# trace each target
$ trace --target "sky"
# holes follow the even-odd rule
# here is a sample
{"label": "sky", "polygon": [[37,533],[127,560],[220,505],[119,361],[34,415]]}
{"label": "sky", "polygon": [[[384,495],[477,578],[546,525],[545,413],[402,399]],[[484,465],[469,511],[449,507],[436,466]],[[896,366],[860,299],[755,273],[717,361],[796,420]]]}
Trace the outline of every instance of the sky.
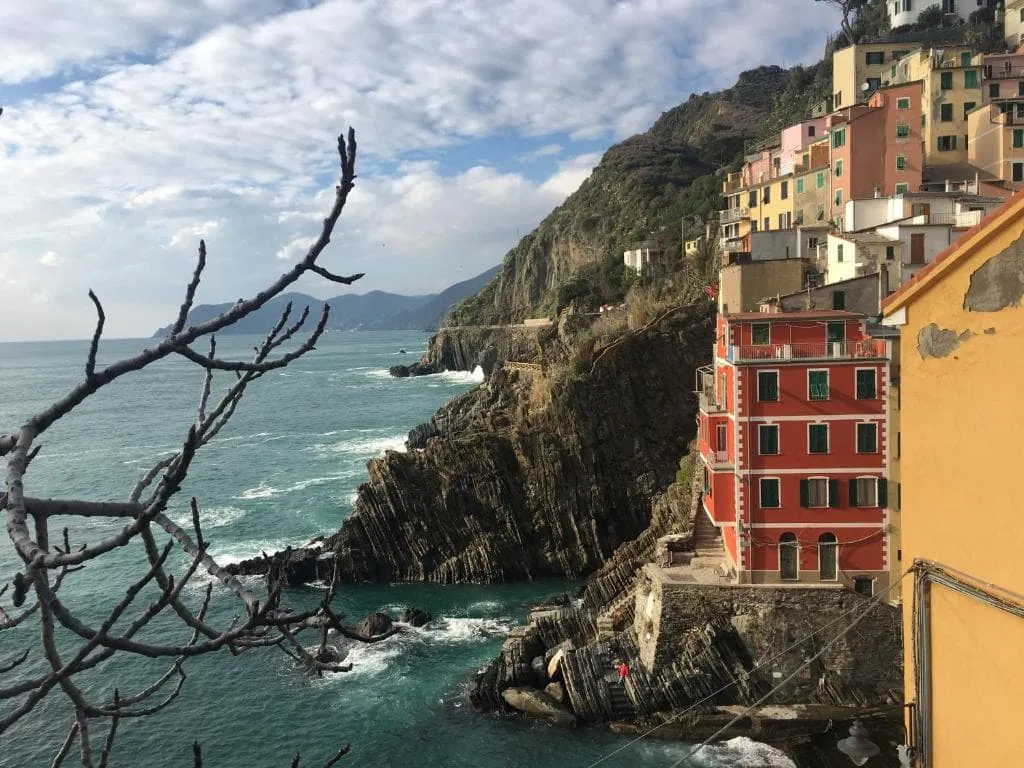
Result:
{"label": "sky", "polygon": [[7,0],[0,7],[0,298],[5,307],[0,340],[87,338],[95,318],[86,291],[94,288],[105,305],[109,337],[142,337],[172,320],[192,270],[200,237],[207,242],[208,264],[198,303],[228,302],[255,292],[303,254],[330,206],[337,169],[336,136],[350,125],[357,131],[359,179],[322,264],[337,273],[367,273],[352,289],[305,277],[296,289],[320,297],[378,289],[410,294],[433,293],[499,263],[506,251],[579,186],[612,143],[648,128],[659,115],[695,93],[730,86],[739,72],[764,63],[787,65],[816,61],[838,18],[828,4],[804,0],[379,0]]}

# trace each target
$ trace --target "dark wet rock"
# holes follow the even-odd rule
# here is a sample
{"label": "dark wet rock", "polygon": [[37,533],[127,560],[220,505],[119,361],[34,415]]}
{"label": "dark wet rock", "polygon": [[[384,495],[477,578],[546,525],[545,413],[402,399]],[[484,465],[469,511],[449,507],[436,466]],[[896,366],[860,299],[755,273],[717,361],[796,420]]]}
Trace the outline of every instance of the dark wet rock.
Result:
{"label": "dark wet rock", "polygon": [[552,682],[544,687],[544,693],[560,704],[564,705],[568,705],[568,698],[564,688],[561,682]]}
{"label": "dark wet rock", "polygon": [[373,636],[382,634],[390,630],[393,625],[393,620],[388,615],[377,612],[366,617],[360,625],[358,631],[361,635],[368,636]]}
{"label": "dark wet rock", "polygon": [[431,614],[418,608],[412,607],[407,607],[399,615],[398,621],[416,627],[424,626],[432,620]]}
{"label": "dark wet rock", "polygon": [[303,547],[295,548],[289,547],[266,558],[261,556],[226,565],[225,570],[235,575],[267,575],[268,563],[272,566],[278,566],[287,586],[297,586],[330,579],[333,569],[333,553],[324,552],[323,540],[312,542]]}
{"label": "dark wet rock", "polygon": [[531,668],[533,672],[533,677],[535,684],[539,687],[543,687],[548,681],[545,661],[542,654],[533,658],[531,662]]}
{"label": "dark wet rock", "polygon": [[525,714],[543,718],[562,725],[573,725],[577,722],[575,715],[556,700],[542,691],[523,687],[516,687],[504,690],[502,696],[505,702],[514,709]]}

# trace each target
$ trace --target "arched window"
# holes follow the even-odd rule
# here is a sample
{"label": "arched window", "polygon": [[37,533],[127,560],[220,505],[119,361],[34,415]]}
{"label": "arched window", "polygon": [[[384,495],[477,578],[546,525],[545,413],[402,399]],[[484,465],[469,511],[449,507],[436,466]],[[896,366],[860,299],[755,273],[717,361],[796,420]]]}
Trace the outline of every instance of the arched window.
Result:
{"label": "arched window", "polygon": [[833,581],[838,578],[838,548],[836,536],[831,533],[823,533],[818,540],[819,568],[819,579]]}
{"label": "arched window", "polygon": [[781,580],[797,580],[799,577],[799,543],[795,534],[787,532],[781,535],[778,546],[779,552],[779,575]]}

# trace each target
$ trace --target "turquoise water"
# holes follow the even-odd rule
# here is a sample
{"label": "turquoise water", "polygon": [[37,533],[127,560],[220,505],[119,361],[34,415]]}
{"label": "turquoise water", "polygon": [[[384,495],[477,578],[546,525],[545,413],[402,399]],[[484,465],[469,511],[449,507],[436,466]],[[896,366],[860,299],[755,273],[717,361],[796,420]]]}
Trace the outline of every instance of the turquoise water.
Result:
{"label": "turquoise water", "polygon": [[[184,694],[159,716],[123,724],[113,765],[163,768],[191,765],[191,742],[202,742],[208,768],[257,768],[288,765],[295,751],[302,751],[305,765],[321,765],[341,744],[352,742],[352,751],[339,766],[586,767],[629,741],[596,729],[563,729],[532,721],[475,715],[465,697],[473,673],[499,650],[505,633],[537,598],[575,588],[576,584],[550,583],[493,587],[369,586],[344,589],[334,603],[355,623],[375,609],[394,613],[407,604],[426,608],[438,619],[434,624],[352,652],[353,672],[314,680],[294,670],[289,659],[277,650],[253,651],[234,658],[225,652],[189,661]],[[202,452],[169,514],[185,519],[189,495],[198,498],[212,555],[227,563],[335,531],[349,511],[368,459],[400,447],[409,428],[426,420],[447,398],[470,389],[480,377],[462,373],[398,380],[387,377],[386,367],[418,358],[427,341],[424,333],[330,333],[312,355],[253,384],[230,426]],[[49,431],[40,441],[44,447],[25,480],[28,495],[123,500],[142,471],[181,444],[202,387],[199,371],[180,360],[169,360],[116,382]],[[81,379],[85,353],[84,342],[0,344],[0,430],[11,430]],[[129,545],[69,579],[61,594],[65,602],[88,621],[97,622],[119,599],[142,558],[138,548]],[[72,717],[63,697],[56,695],[0,738],[0,766],[47,766]],[[110,697],[116,684],[124,695],[144,687],[164,666],[132,660],[110,662],[83,684]],[[600,763],[604,766],[670,766],[686,753],[686,745],[645,740]],[[754,757],[754,744],[739,742],[707,752],[694,765],[736,766],[785,765]],[[33,645],[32,623],[0,635],[0,661]],[[101,363],[138,351],[145,341],[114,341],[101,348]],[[211,610],[211,621],[225,625],[237,611],[231,596],[218,593]],[[93,540],[104,531],[96,524],[70,520],[72,543]],[[255,339],[230,336],[220,340],[219,352],[244,356]],[[16,567],[12,547],[5,536],[0,544],[0,577],[7,582]],[[290,591],[285,601],[296,607],[315,604],[323,593],[311,587]],[[178,638],[174,621],[153,626],[153,634],[168,642]],[[198,602],[205,581],[185,589],[189,600]]]}

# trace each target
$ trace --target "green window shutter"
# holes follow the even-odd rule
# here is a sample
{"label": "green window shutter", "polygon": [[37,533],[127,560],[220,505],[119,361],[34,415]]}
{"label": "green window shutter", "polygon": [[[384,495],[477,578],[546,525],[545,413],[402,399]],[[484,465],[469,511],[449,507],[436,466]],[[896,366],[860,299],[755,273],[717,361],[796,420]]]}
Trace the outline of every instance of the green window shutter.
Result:
{"label": "green window shutter", "polygon": [[848,483],[849,505],[850,507],[854,507],[858,506],[857,497],[857,479],[850,479]]}
{"label": "green window shutter", "polygon": [[839,507],[839,481],[836,479],[828,479],[828,507]]}
{"label": "green window shutter", "polygon": [[800,507],[809,507],[809,480],[805,479],[801,479],[799,492],[800,494]]}
{"label": "green window shutter", "polygon": [[888,502],[887,479],[881,477],[878,481],[877,494],[879,507],[884,508],[888,506]]}

